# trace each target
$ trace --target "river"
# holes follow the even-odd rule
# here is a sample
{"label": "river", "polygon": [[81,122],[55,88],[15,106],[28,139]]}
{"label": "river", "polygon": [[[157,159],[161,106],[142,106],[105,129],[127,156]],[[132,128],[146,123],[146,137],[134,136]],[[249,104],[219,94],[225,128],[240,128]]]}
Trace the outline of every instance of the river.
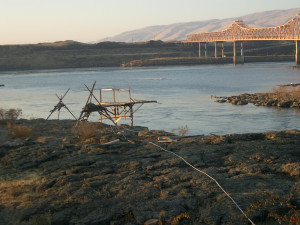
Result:
{"label": "river", "polygon": [[[22,118],[47,118],[49,112],[59,101],[55,94],[62,96],[70,87],[70,90],[63,101],[77,118],[89,95],[84,85],[91,87],[96,80],[96,89],[105,88],[131,88],[132,99],[157,100],[159,104],[145,104],[134,114],[134,125],[146,126],[152,129],[162,129],[168,131],[176,131],[181,127],[188,126],[188,134],[216,134],[239,133],[258,132],[276,130],[300,129],[300,109],[280,109],[273,107],[257,107],[250,104],[242,106],[236,105],[215,103],[211,95],[223,96],[270,91],[279,84],[300,82],[300,70],[293,66],[294,63],[284,62],[280,63],[249,63],[237,66],[229,65],[170,66],[166,67],[118,68],[61,69],[57,70],[0,72],[0,84],[6,85],[0,88],[0,108],[20,108],[23,112]],[[60,118],[72,119],[72,115],[62,108]],[[96,113],[90,119],[94,121],[99,120]],[[120,100],[124,101],[127,96],[121,93]],[[56,119],[58,114],[54,112],[50,119]],[[99,96],[99,91],[95,90],[95,95]]]}

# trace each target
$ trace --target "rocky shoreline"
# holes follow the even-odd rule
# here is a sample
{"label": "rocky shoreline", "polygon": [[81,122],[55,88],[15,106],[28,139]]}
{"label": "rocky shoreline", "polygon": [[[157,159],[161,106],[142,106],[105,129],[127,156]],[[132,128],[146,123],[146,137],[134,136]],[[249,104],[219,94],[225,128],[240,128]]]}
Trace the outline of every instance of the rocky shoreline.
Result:
{"label": "rocky shoreline", "polygon": [[286,90],[277,90],[273,92],[267,93],[259,93],[251,94],[245,93],[240,95],[227,97],[216,97],[214,98],[219,98],[214,102],[223,103],[230,103],[236,105],[245,105],[249,103],[251,103],[255,105],[256,106],[274,106],[284,108],[300,108],[300,91],[298,90],[300,86],[299,84],[290,84],[288,85],[282,85],[280,89],[292,88],[296,90],[292,90],[288,91]]}
{"label": "rocky shoreline", "polygon": [[[267,215],[276,212],[281,216],[294,216],[290,212],[290,205],[300,208],[300,131],[296,130],[242,134],[231,134],[220,136],[206,136],[182,137],[161,131],[152,131],[145,127],[131,127],[123,125],[116,129],[101,123],[85,123],[77,125],[75,121],[67,120],[62,121],[37,119],[33,120],[0,121],[0,224],[20,224],[24,225],[41,224],[63,225],[68,224],[107,224],[111,225],[130,224],[248,224],[246,220],[235,206],[213,181],[189,167],[180,159],[171,154],[163,151],[152,143],[180,155],[194,166],[215,178],[236,201],[244,211],[248,211],[251,219],[257,224],[273,220]],[[270,201],[270,205],[260,205],[261,200],[266,202]],[[158,142],[158,138],[169,141],[170,142]],[[279,201],[274,205],[274,199]]]}

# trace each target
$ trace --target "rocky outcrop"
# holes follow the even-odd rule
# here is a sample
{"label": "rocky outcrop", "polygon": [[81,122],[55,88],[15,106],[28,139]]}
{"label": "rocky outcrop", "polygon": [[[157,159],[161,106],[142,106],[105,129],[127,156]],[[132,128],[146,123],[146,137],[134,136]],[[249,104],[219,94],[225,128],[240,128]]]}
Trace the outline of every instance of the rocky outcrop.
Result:
{"label": "rocky outcrop", "polygon": [[224,103],[224,102],[229,103],[236,105],[245,105],[249,103],[253,103],[256,106],[274,106],[284,108],[300,108],[300,99],[298,95],[295,95],[287,93],[260,93],[250,94],[247,93],[236,96],[224,97],[215,97],[218,98],[215,102]]}
{"label": "rocky outcrop", "polygon": [[[78,132],[78,126],[74,127],[75,121],[20,120],[15,123],[30,127],[36,134],[25,138],[14,137],[8,132],[5,123],[0,123],[0,132],[5,132],[0,141],[0,224],[37,224],[62,224],[156,224],[160,221],[165,225],[176,219],[179,224],[248,224],[246,220],[232,202],[211,179],[188,166],[180,159],[150,143],[156,142],[158,137],[172,135],[162,131],[150,131],[144,127],[129,127],[122,124],[114,134],[109,126],[99,123],[93,123],[89,130],[94,129],[94,135],[79,138],[85,132]],[[193,137],[182,137],[172,136],[178,142],[160,143],[156,144],[183,157],[194,166],[215,178],[245,211],[252,205],[256,205],[260,200],[267,200],[274,196],[284,197],[288,195],[296,207],[300,206],[299,190],[300,131],[295,130],[249,134],[232,134],[221,136]],[[265,221],[268,209],[257,209],[249,215],[254,220]],[[286,216],[288,209],[279,205],[272,205],[272,210],[280,209]],[[117,139],[120,141],[110,145],[104,144]]]}

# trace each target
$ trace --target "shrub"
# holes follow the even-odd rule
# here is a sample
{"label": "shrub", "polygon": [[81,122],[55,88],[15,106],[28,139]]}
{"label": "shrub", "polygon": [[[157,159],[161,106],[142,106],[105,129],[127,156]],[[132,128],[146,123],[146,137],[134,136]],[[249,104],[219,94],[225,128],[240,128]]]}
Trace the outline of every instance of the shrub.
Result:
{"label": "shrub", "polygon": [[80,142],[84,141],[96,136],[98,133],[98,129],[96,124],[85,121],[83,121],[76,124],[76,125],[72,127],[72,132],[74,136],[75,139]]}
{"label": "shrub", "polygon": [[177,135],[178,132],[178,136],[183,136],[187,135],[187,134],[189,131],[189,129],[187,125],[183,126],[178,128],[177,133],[175,129],[172,130],[172,133],[175,135]]}
{"label": "shrub", "polygon": [[277,98],[285,100],[291,100],[300,99],[300,86],[280,86],[280,87],[272,89],[272,93],[271,91],[270,95],[275,95]]}
{"label": "shrub", "polygon": [[12,124],[8,122],[7,125],[8,130],[10,135],[19,138],[28,137],[32,137],[34,134],[33,129],[24,125],[18,125]]}
{"label": "shrub", "polygon": [[22,114],[22,110],[20,109],[8,109],[8,110],[0,108],[0,120],[17,120]]}

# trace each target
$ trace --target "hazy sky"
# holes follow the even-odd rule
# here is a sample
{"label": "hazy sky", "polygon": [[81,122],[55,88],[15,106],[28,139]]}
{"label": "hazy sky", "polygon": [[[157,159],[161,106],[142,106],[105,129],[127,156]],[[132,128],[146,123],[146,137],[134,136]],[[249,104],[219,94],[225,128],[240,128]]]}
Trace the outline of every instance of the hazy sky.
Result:
{"label": "hazy sky", "polygon": [[96,41],[100,39],[118,34],[122,32],[141,28],[154,25],[163,25],[181,22],[199,21],[203,20],[236,17],[256,12],[278,9],[300,8],[300,0],[202,0],[0,0],[0,44],[17,44],[47,42],[51,42],[63,40],[72,40],[84,42]]}

